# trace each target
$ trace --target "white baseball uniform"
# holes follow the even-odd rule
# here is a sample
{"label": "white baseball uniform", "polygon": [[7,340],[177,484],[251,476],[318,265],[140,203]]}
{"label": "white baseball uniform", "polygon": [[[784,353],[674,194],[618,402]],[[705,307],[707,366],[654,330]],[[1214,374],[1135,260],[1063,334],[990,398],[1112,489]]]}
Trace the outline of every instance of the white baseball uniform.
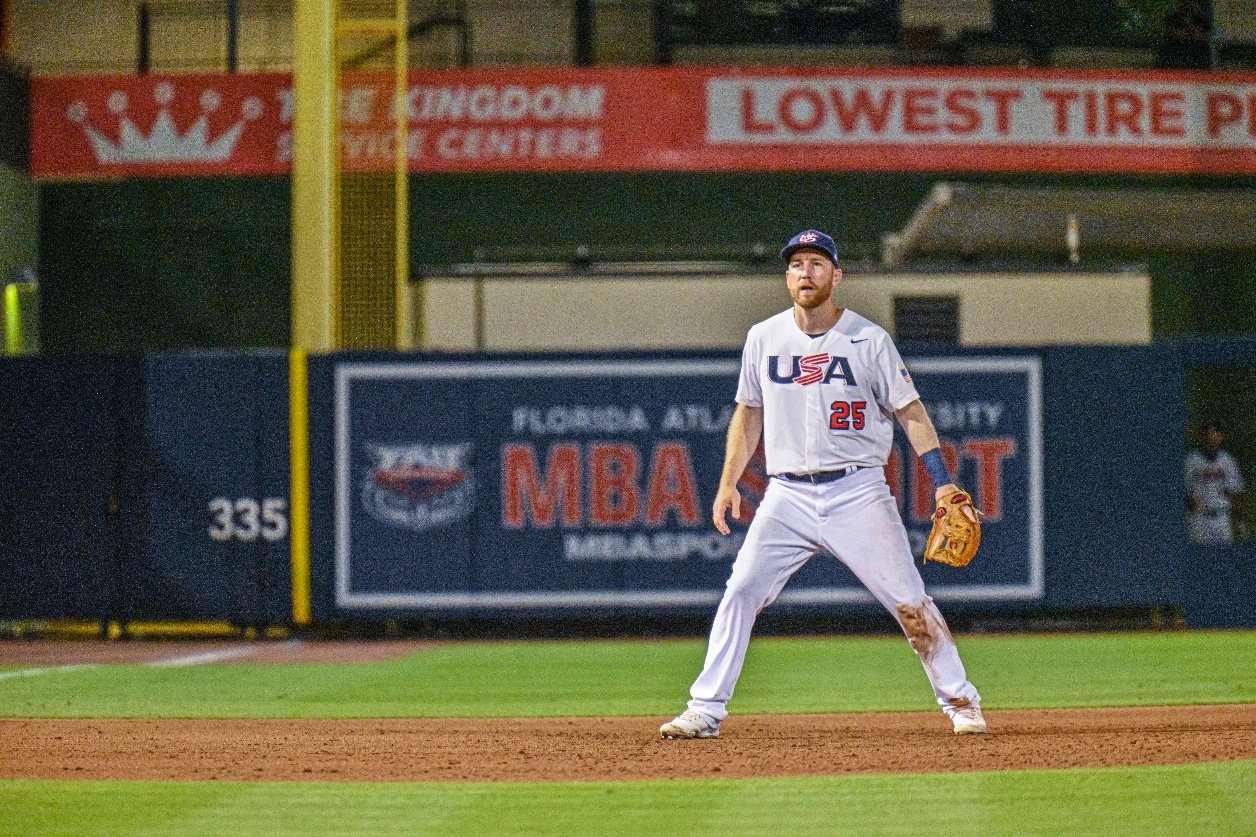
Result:
{"label": "white baseball uniform", "polygon": [[1194,500],[1194,509],[1189,518],[1189,529],[1192,540],[1205,545],[1231,545],[1234,539],[1231,519],[1232,495],[1242,492],[1244,485],[1236,460],[1229,452],[1220,449],[1213,458],[1200,451],[1193,451],[1186,457],[1185,472],[1187,491]]}
{"label": "white baseball uniform", "polygon": [[[883,472],[892,444],[895,411],[919,398],[909,373],[889,335],[879,326],[848,309],[824,335],[810,337],[796,325],[792,308],[751,327],[744,347],[737,402],[764,410],[764,446],[769,484],[733,566],[713,624],[703,671],[691,687],[690,709],[722,721],[742,666],[755,619],[778,596],[788,580],[815,554],[825,550],[840,559],[897,619],[922,662],[937,699],[945,712],[980,703],[977,691],[969,681],[946,623],[926,591],[912,556],[907,535]],[[788,478],[784,475],[821,475],[819,483]],[[833,471],[846,473],[831,480]]]}

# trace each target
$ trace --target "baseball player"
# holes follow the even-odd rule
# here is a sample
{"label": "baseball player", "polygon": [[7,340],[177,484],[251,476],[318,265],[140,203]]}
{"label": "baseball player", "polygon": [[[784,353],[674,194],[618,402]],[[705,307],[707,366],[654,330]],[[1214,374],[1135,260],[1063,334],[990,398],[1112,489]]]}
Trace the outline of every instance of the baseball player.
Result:
{"label": "baseball player", "polygon": [[1235,526],[1232,517],[1243,494],[1244,484],[1236,459],[1223,447],[1226,435],[1218,425],[1210,423],[1203,428],[1200,449],[1191,451],[1185,460],[1185,475],[1189,516],[1189,532],[1193,541],[1207,545],[1228,545],[1235,542]]}
{"label": "baseball player", "polygon": [[820,550],[840,559],[897,620],[922,662],[937,699],[958,734],[986,733],[977,690],[969,681],[946,623],[926,591],[911,554],[908,537],[882,471],[891,448],[895,416],[928,470],[939,498],[959,491],[946,467],[937,435],[895,345],[885,330],[850,310],[837,308],[831,294],[842,278],[834,239],[822,232],[810,229],[794,236],[782,250],[793,307],[751,327],[744,348],[735,409],[728,432],[725,462],[713,510],[714,526],[727,536],[726,511],[740,519],[742,499],[736,486],[762,435],[769,483],[735,561],[713,623],[703,670],[692,686],[688,710],[660,728],[664,739],[716,738],[742,666],[755,619],[777,597],[789,578]]}

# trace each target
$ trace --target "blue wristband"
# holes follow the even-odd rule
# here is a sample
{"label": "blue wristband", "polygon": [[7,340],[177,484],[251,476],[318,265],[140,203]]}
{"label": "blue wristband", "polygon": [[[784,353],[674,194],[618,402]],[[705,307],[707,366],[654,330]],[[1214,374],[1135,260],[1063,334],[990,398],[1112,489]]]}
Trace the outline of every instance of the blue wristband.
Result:
{"label": "blue wristband", "polygon": [[946,465],[940,448],[933,448],[919,456],[936,488],[952,483],[953,480]]}

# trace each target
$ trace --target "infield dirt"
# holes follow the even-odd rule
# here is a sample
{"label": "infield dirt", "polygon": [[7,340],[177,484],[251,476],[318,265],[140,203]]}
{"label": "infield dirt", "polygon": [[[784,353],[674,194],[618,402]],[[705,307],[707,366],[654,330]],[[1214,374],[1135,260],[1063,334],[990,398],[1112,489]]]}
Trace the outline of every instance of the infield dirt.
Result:
{"label": "infield dirt", "polygon": [[[1158,765],[1256,758],[1256,704],[1231,705],[1050,710],[986,710],[991,732],[982,736],[955,736],[941,712],[755,716],[730,716],[717,740],[663,741],[656,730],[667,718],[189,720],[185,719],[0,719],[0,778],[285,781],[574,781],[937,772]],[[214,652],[187,643],[55,643],[0,643],[0,665],[70,665],[174,658]],[[250,662],[382,658],[421,649],[423,642],[261,645]],[[206,647],[220,651],[229,646],[213,642]]]}

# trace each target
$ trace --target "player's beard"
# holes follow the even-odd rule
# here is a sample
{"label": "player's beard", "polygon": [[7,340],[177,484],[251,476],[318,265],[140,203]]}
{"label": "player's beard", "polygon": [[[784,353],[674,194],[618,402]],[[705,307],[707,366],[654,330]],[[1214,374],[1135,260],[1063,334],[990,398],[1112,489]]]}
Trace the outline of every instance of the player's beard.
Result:
{"label": "player's beard", "polygon": [[809,298],[803,298],[797,286],[790,288],[791,296],[796,305],[807,310],[812,310],[829,301],[832,297],[833,286],[831,282],[826,285],[815,285],[814,294]]}

